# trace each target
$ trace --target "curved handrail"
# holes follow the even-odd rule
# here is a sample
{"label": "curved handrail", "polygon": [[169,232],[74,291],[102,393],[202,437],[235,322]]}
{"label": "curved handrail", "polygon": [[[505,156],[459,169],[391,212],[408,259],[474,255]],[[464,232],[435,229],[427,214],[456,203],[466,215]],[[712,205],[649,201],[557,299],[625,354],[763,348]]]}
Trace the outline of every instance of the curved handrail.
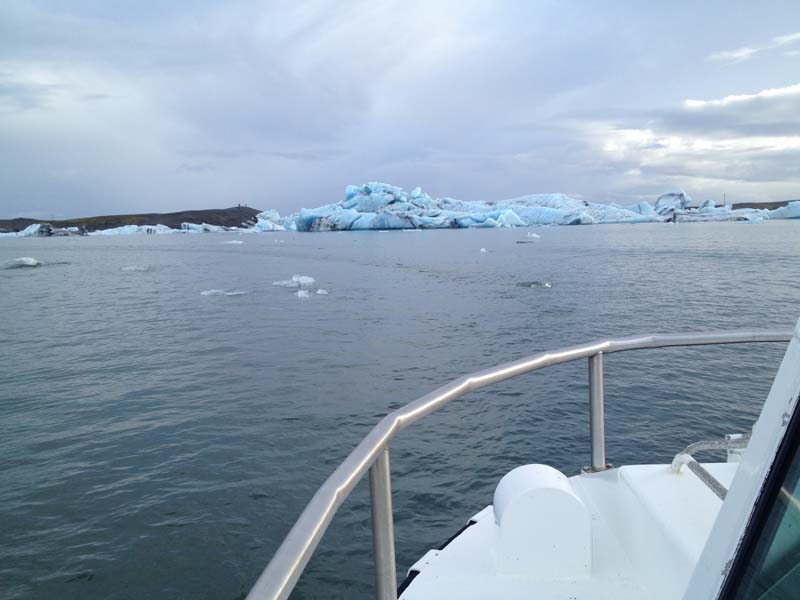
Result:
{"label": "curved handrail", "polygon": [[747,330],[685,334],[652,334],[600,340],[553,351],[547,351],[460,377],[386,415],[362,440],[316,492],[247,596],[247,600],[284,600],[288,597],[307,564],[339,507],[398,432],[464,394],[513,377],[555,365],[598,355],[632,350],[682,346],[709,345],[760,342],[788,342],[792,336],[792,330]]}

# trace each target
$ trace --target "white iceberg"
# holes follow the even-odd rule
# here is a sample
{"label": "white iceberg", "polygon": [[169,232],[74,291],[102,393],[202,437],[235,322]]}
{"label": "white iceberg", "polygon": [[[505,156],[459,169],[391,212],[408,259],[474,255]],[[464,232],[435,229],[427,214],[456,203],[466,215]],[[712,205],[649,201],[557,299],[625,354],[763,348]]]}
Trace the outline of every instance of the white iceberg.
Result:
{"label": "white iceberg", "polygon": [[93,236],[129,235],[136,234],[166,234],[179,233],[181,230],[176,230],[164,225],[157,224],[155,225],[129,225],[108,229],[89,232],[88,235]]}
{"label": "white iceberg", "polygon": [[325,289],[319,288],[321,289],[317,289],[316,294],[321,295],[328,295],[328,291]]}
{"label": "white iceberg", "polygon": [[295,292],[295,295],[299,298],[308,298],[310,293],[306,290],[299,290]]}
{"label": "white iceberg", "polygon": [[279,213],[274,210],[267,210],[257,215],[257,221],[253,228],[257,231],[285,231],[287,228],[280,223],[281,219]]}
{"label": "white iceberg", "polygon": [[239,240],[228,240],[230,241],[226,241],[222,242],[222,244],[229,245],[239,245],[243,244],[243,241]]}
{"label": "white iceberg", "polygon": [[200,295],[205,296],[238,296],[247,295],[249,292],[241,290],[234,290],[212,289],[200,291]]}
{"label": "white iceberg", "polygon": [[290,287],[307,287],[312,285],[315,283],[315,279],[313,277],[294,274],[290,280],[273,281],[273,286]]}

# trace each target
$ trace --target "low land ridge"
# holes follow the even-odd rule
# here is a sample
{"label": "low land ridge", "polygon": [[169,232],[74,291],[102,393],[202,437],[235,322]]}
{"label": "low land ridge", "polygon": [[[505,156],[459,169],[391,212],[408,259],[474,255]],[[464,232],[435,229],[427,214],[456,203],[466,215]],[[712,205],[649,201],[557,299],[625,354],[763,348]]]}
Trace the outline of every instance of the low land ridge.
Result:
{"label": "low land ridge", "polygon": [[45,220],[26,218],[22,217],[13,219],[0,220],[0,231],[20,231],[33,224],[40,223],[48,223],[56,228],[81,227],[89,232],[120,227],[128,225],[164,225],[174,229],[180,229],[182,223],[207,224],[228,227],[240,227],[244,225],[248,226],[254,224],[256,220],[256,215],[263,211],[258,209],[244,206],[222,209],[189,210],[171,213],[155,213],[99,216],[64,220]]}

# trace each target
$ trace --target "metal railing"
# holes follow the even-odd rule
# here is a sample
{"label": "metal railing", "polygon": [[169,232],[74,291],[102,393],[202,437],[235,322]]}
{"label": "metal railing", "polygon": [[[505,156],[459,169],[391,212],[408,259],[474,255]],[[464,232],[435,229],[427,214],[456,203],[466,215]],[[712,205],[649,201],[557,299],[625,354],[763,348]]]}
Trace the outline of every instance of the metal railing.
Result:
{"label": "metal railing", "polygon": [[397,592],[389,453],[389,443],[398,432],[464,394],[513,377],[555,365],[588,357],[589,367],[591,462],[588,472],[608,469],[605,454],[603,371],[604,354],[633,350],[669,347],[760,342],[789,342],[792,330],[758,330],[707,333],[673,334],[656,334],[607,339],[538,354],[461,377],[388,414],[364,438],[316,492],[247,596],[248,600],[280,600],[288,598],[339,507],[365,474],[369,471],[372,512],[373,547],[376,570],[376,598],[380,600],[396,600]]}

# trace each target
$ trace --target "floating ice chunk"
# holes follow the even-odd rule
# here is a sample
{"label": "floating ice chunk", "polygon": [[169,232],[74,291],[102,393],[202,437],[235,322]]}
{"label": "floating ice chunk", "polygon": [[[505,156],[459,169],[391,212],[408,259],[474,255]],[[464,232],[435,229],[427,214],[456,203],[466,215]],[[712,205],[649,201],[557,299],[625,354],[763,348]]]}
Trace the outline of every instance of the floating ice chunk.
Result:
{"label": "floating ice chunk", "polygon": [[552,288],[552,283],[548,281],[540,281],[531,281],[519,282],[515,285],[518,287],[529,288],[543,288],[547,289]]}
{"label": "floating ice chunk", "polygon": [[183,222],[185,223],[181,223],[181,230],[193,233],[223,232],[232,230],[233,228],[223,226],[213,225],[205,223],[199,224]]}
{"label": "floating ice chunk", "polygon": [[480,252],[483,253],[487,253],[487,249],[485,247],[481,247],[483,248],[480,248]]}
{"label": "floating ice chunk", "polygon": [[624,206],[625,210],[644,216],[650,217],[655,215],[655,211],[652,205],[645,201],[643,201],[633,205],[625,207]]}
{"label": "floating ice chunk", "polygon": [[201,296],[240,296],[249,294],[249,291],[237,290],[209,289],[211,290],[205,290],[201,292]]}
{"label": "floating ice chunk", "polygon": [[38,235],[41,228],[41,224],[36,224],[30,225],[18,233],[19,236],[24,237],[34,236]]}
{"label": "floating ice chunk", "polygon": [[313,277],[300,275],[292,275],[292,281],[297,283],[300,286],[310,286],[314,284],[315,280]]}
{"label": "floating ice chunk", "polygon": [[767,212],[766,217],[770,219],[800,219],[800,201],[792,201],[785,206]]}
{"label": "floating ice chunk", "polygon": [[738,220],[738,222],[743,223],[749,223],[753,224],[760,223],[764,222],[765,216],[761,214],[754,213],[746,215],[744,218]]}
{"label": "floating ice chunk", "polygon": [[121,267],[121,271],[126,272],[143,272],[148,271],[151,267],[144,265],[129,265]]}
{"label": "floating ice chunk", "polygon": [[91,236],[100,235],[120,235],[143,234],[155,233],[156,234],[165,234],[180,233],[180,230],[173,229],[164,225],[159,224],[155,225],[128,225],[115,228],[94,231],[87,234]]}
{"label": "floating ice chunk", "polygon": [[315,283],[315,279],[313,277],[294,274],[290,280],[274,281],[272,285],[274,286],[289,287],[305,287],[313,285]]}
{"label": "floating ice chunk", "polygon": [[260,213],[256,216],[257,221],[254,227],[255,230],[263,232],[274,231],[284,231],[288,228],[282,223],[282,220],[278,212],[274,210],[268,210]]}
{"label": "floating ice chunk", "polygon": [[660,215],[668,215],[674,212],[684,211],[692,201],[691,197],[686,194],[682,189],[676,189],[664,193],[659,196],[654,207],[654,211]]}
{"label": "floating ice chunk", "polygon": [[321,295],[328,295],[328,291],[325,289],[318,289],[316,292],[316,294]]}
{"label": "floating ice chunk", "polygon": [[226,241],[222,242],[222,244],[231,245],[239,245],[243,244],[243,241],[239,240],[228,240],[230,241]]}
{"label": "floating ice chunk", "polygon": [[531,232],[527,232],[527,237],[530,238],[539,239],[541,236],[538,234]]}
{"label": "floating ice chunk", "polygon": [[310,293],[306,290],[299,290],[295,292],[295,295],[299,298],[308,298]]}
{"label": "floating ice chunk", "polygon": [[37,267],[43,264],[36,259],[31,257],[21,257],[13,259],[4,261],[2,265],[4,269],[10,269],[32,267]]}

